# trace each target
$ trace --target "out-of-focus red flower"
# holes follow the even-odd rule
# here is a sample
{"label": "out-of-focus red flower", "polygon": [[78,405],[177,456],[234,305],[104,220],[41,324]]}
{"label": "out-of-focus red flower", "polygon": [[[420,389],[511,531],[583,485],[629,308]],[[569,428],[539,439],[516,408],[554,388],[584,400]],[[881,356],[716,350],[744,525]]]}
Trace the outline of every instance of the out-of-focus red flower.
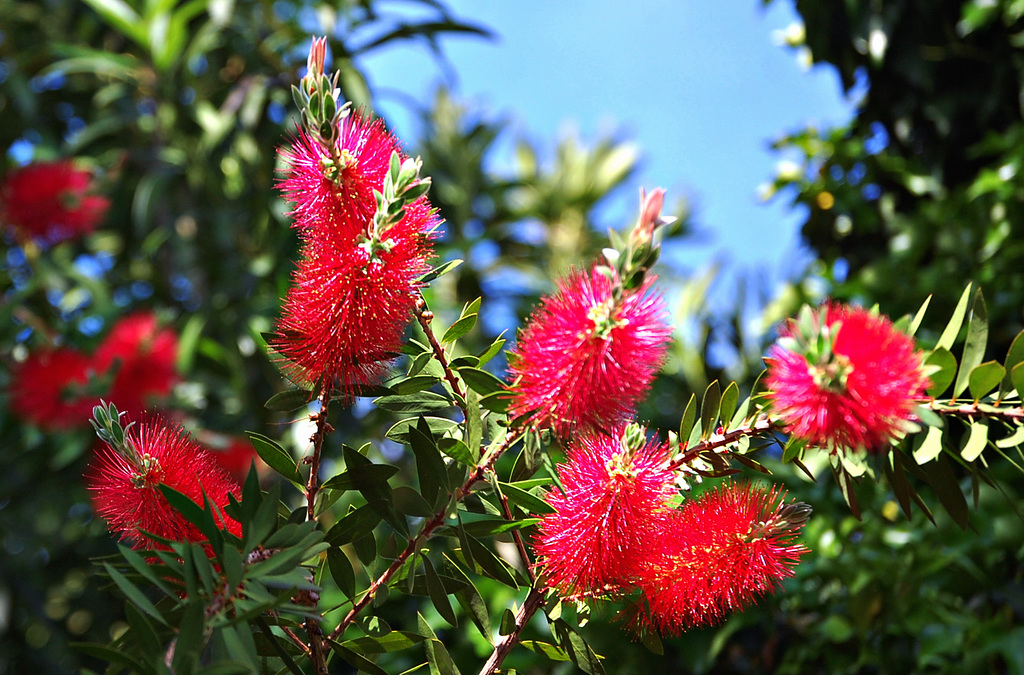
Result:
{"label": "out-of-focus red flower", "polygon": [[783,494],[748,484],[732,484],[705,493],[694,500],[687,501],[677,514],[666,545],[667,551],[653,557],[638,583],[648,604],[649,615],[641,619],[646,628],[654,628],[664,635],[674,635],[696,626],[716,624],[728,613],[744,609],[758,597],[774,591],[782,580],[793,575],[793,568],[807,548],[792,541],[808,518],[810,509],[802,503],[782,505]]}
{"label": "out-of-focus red flower", "polygon": [[89,358],[73,349],[66,348],[44,349],[31,353],[26,360],[13,366],[11,374],[10,397],[11,409],[17,414],[44,429],[52,430],[88,427],[93,405],[97,403],[98,397],[90,395],[87,388],[92,374]]}
{"label": "out-of-focus red flower", "polygon": [[[239,484],[243,484],[249,472],[251,465],[255,462],[257,471],[261,472],[268,468],[256,452],[252,444],[247,438],[224,438],[222,442],[208,446],[211,454],[220,467],[229,473]],[[203,441],[209,441],[205,437]]]}
{"label": "out-of-focus red flower", "polygon": [[89,171],[76,168],[70,160],[33,164],[8,172],[0,186],[0,218],[4,224],[13,228],[19,237],[50,244],[79,237],[92,231],[104,217],[109,207],[109,199],[91,193],[93,176]]}
{"label": "out-of-focus red flower", "polygon": [[114,375],[109,394],[105,398],[133,417],[139,418],[153,397],[167,397],[179,379],[176,370],[178,339],[173,330],[159,326],[156,316],[149,312],[141,311],[126,316],[115,324],[95,353],[95,367],[99,373],[104,374],[114,371]]}
{"label": "out-of-focus red flower", "polygon": [[285,176],[279,185],[286,199],[295,206],[292,212],[293,224],[307,238],[331,234],[347,242],[366,232],[377,207],[374,192],[382,190],[392,153],[400,149],[398,142],[386,129],[382,120],[370,121],[357,114],[351,114],[342,121],[338,142],[338,154],[344,166],[337,167],[326,148],[317,140],[302,132],[289,148],[279,151],[286,165]]}
{"label": "out-of-focus red flower", "polygon": [[561,436],[597,429],[609,429],[632,416],[664,359],[672,332],[664,319],[664,304],[660,296],[648,292],[653,279],[649,277],[642,287],[614,299],[612,282],[595,269],[588,273],[574,272],[560,282],[556,294],[543,299],[519,337],[510,362],[512,400],[508,411],[514,416],[528,416],[528,421],[538,427],[549,427]]}
{"label": "out-of-focus red flower", "polygon": [[928,384],[922,365],[922,358],[912,338],[897,330],[888,319],[861,308],[831,303],[815,315],[811,335],[801,335],[797,321],[790,321],[783,331],[783,337],[770,353],[766,382],[772,409],[785,424],[786,431],[810,445],[836,451],[865,449],[877,452],[899,433]]}
{"label": "out-of-focus red flower", "polygon": [[431,254],[430,235],[439,221],[425,199],[421,198],[407,207],[403,219],[383,234],[383,248],[372,253],[366,245],[332,236],[325,236],[309,240],[284,303],[271,345],[283,359],[282,370],[301,386],[337,380],[344,391],[361,384],[376,383],[397,356],[403,343],[404,332],[412,317],[418,295],[418,279],[429,270],[428,260]]}
{"label": "out-of-focus red flower", "polygon": [[535,545],[539,566],[544,570],[548,585],[559,590],[563,596],[600,594],[630,584],[637,569],[665,543],[664,532],[674,512],[670,503],[677,491],[665,446],[652,442],[631,449],[620,428],[613,436],[599,435],[587,436],[569,450],[568,461],[559,467],[559,477],[565,492],[551,491],[545,498],[555,511],[545,516],[540,525]]}
{"label": "out-of-focus red flower", "polygon": [[98,452],[86,477],[97,512],[108,522],[109,529],[137,547],[159,547],[158,543],[145,536],[144,531],[170,540],[199,542],[205,539],[201,532],[171,506],[159,489],[159,485],[166,485],[182,493],[201,506],[204,501],[203,495],[218,508],[218,525],[236,535],[241,536],[240,524],[225,514],[223,509],[229,503],[228,494],[240,497],[240,488],[217,463],[212,454],[186,434],[180,427],[158,420],[132,427],[125,434],[126,453],[109,447]]}

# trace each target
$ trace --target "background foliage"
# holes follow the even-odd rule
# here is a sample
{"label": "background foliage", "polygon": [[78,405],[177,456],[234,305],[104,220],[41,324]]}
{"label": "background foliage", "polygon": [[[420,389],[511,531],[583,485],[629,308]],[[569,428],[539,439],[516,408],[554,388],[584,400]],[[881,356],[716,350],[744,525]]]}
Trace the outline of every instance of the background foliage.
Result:
{"label": "background foliage", "polygon": [[[84,240],[33,252],[4,239],[0,347],[5,366],[48,342],[94,347],[115,318],[136,307],[153,308],[181,335],[179,386],[171,403],[192,429],[238,435],[245,428],[281,438],[291,416],[262,406],[284,383],[265,357],[262,335],[274,321],[298,249],[274,186],[277,147],[294,127],[290,93],[312,33],[327,32],[344,94],[358,104],[372,105],[373,89],[351,59],[402,40],[421,40],[442,52],[445,35],[491,32],[433,2],[336,2],[198,0],[192,3],[32,0],[0,0],[0,139],[9,168],[25,158],[77,157],[97,170],[113,204],[104,226]],[[1023,4],[1015,1],[858,3],[798,0],[813,60],[835,69],[863,103],[847,127],[794,131],[777,142],[781,154],[799,159],[803,171],[776,178],[781,197],[808,209],[802,233],[818,260],[765,310],[767,318],[785,315],[811,294],[809,279],[824,280],[831,296],[877,304],[893,316],[914,311],[929,293],[936,294],[926,332],[940,330],[968,280],[979,281],[990,303],[992,353],[1001,357],[1021,327],[1024,282],[1019,274],[1024,213],[1020,207]],[[811,484],[784,467],[775,473],[816,510],[804,540],[812,551],[785,592],[716,628],[666,642],[664,657],[637,646],[605,649],[609,673],[645,669],[682,672],[905,672],[930,669],[1023,672],[1020,518],[1014,510],[1021,474],[995,465],[1003,491],[982,487],[968,533],[940,515],[934,528],[921,514],[905,520],[885,487],[862,487],[863,521],[854,519],[830,479]],[[441,90],[423,111],[423,138],[404,140],[434,181],[430,196],[447,222],[439,256],[469,261],[431,288],[430,306],[451,324],[465,303],[483,296],[484,320],[460,344],[476,353],[522,319],[557,271],[590,259],[604,241],[592,224],[603,199],[629,176],[638,158],[630,145],[611,137],[586,148],[566,141],[549,159],[524,141],[509,175],[485,169],[504,126]],[[96,578],[89,557],[115,553],[115,544],[93,514],[80,478],[93,444],[90,430],[44,434],[0,407],[0,537],[0,672],[74,672],[92,660],[67,648],[69,640],[106,641],[124,625],[123,604]],[[723,373],[705,359],[712,340],[731,342],[739,356],[728,373],[750,385],[766,338],[745,331],[744,302],[715,315],[703,306],[708,281],[664,270],[661,277],[680,292],[675,324],[686,326],[642,416],[674,429],[685,401]],[[380,445],[393,417],[359,404],[340,422]],[[476,663],[489,650],[462,629],[444,636],[455,662]],[[610,647],[624,640],[608,611],[585,627],[591,644]],[[506,666],[546,673],[549,663],[518,649]],[[482,588],[495,617],[514,599],[508,588]],[[433,15],[413,21],[403,18],[402,5],[428,7]]]}

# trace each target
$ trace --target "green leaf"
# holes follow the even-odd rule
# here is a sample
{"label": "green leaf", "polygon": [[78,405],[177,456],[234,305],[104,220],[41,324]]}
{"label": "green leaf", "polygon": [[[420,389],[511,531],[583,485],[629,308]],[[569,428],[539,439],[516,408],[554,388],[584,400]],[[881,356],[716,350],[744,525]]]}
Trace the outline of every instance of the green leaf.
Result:
{"label": "green leaf", "polygon": [[162,642],[153,626],[133,602],[126,602],[124,606],[125,610],[125,616],[133,634],[133,638],[140,643],[143,653],[151,656],[161,654],[164,650]]}
{"label": "green leaf", "polygon": [[975,295],[960,367],[953,390],[954,398],[960,396],[967,388],[969,380],[970,372],[982,362],[987,343],[988,333],[988,322],[986,305],[980,287]]}
{"label": "green leaf", "polygon": [[502,614],[499,625],[499,635],[505,636],[510,635],[515,631],[516,627],[515,616],[511,609],[506,607]]}
{"label": "green leaf", "polygon": [[1018,393],[1018,395],[1024,397],[1024,363],[1019,363],[1013,367],[1011,371],[1011,379],[1014,387]]}
{"label": "green leaf", "polygon": [[799,458],[806,444],[804,440],[791,436],[786,443],[783,449],[782,462],[787,463]]}
{"label": "green leaf", "polygon": [[[1011,375],[1013,368],[1020,363],[1024,361],[1024,331],[1020,331],[1014,338],[1008,350],[1004,365],[1006,372],[1000,391],[1000,398],[1006,395],[1014,385]],[[1018,391],[1018,396],[1024,396],[1024,392]]]}
{"label": "green leaf", "polygon": [[475,465],[480,456],[478,446],[475,451],[462,441],[457,439],[447,437],[438,440],[437,446],[441,452],[462,464],[471,467]]}
{"label": "green leaf", "polygon": [[965,461],[972,462],[976,460],[982,453],[987,446],[989,427],[984,421],[972,421],[969,427],[969,435],[961,452],[961,456]]}
{"label": "green leaf", "polygon": [[480,395],[472,389],[467,392],[467,416],[465,422],[465,443],[470,454],[470,461],[464,463],[471,466],[476,460],[472,458],[479,457],[483,436],[483,423],[480,405]]}
{"label": "green leaf", "polygon": [[482,396],[505,391],[505,384],[498,378],[492,374],[479,368],[464,367],[457,370],[459,375],[469,387],[478,393]]}
{"label": "green leaf", "polygon": [[589,675],[604,675],[604,670],[599,658],[577,631],[562,619],[558,619],[553,622],[553,632],[558,640],[560,646],[567,654],[572,662]]}
{"label": "green leaf", "polygon": [[200,600],[196,599],[188,603],[181,621],[174,652],[172,664],[172,673],[188,673],[195,672],[199,657],[203,650],[205,629],[204,606]]}
{"label": "green leaf", "polygon": [[447,498],[448,486],[446,467],[435,440],[424,419],[420,418],[419,426],[409,429],[409,441],[416,458],[416,468],[419,481],[420,491],[425,501],[433,507],[437,507],[439,498]]}
{"label": "green leaf", "polygon": [[425,643],[425,647],[431,675],[460,675],[459,670],[455,665],[442,642],[436,638],[435,634],[422,614],[417,613],[417,630],[428,639]]}
{"label": "green leaf", "polygon": [[120,0],[85,0],[87,4],[95,10],[109,25],[130,38],[143,48],[149,48],[149,42],[145,28],[146,24],[129,4]]}
{"label": "green leaf", "polygon": [[380,520],[381,516],[373,504],[368,503],[350,512],[336,523],[328,532],[325,539],[331,546],[340,546],[354,541],[371,532]]}
{"label": "green leaf", "polygon": [[214,552],[220,557],[223,547],[223,536],[218,526],[217,522],[223,523],[224,515],[220,512],[216,523],[213,515],[209,509],[215,508],[204,494],[204,508],[198,505],[187,496],[167,485],[162,484],[158,486],[160,491],[171,506],[176,510],[187,520],[198,528],[207,539]]}
{"label": "green leaf", "polygon": [[425,419],[428,426],[432,434],[436,437],[442,436],[447,432],[457,426],[457,423],[451,419],[428,416],[422,416],[420,417],[412,417],[401,420],[391,427],[386,434],[386,437],[401,444],[409,444],[409,430],[417,425],[419,419]]}
{"label": "green leaf", "polygon": [[926,371],[930,372],[929,376],[931,384],[927,389],[928,396],[937,397],[943,394],[952,382],[955,376],[957,365],[956,359],[948,349],[941,347],[937,348],[927,356],[925,360]]}
{"label": "green leaf", "polygon": [[499,353],[500,353],[506,341],[503,337],[500,336],[494,340],[489,347],[478,356],[478,365],[482,365],[486,363]]}
{"label": "green leaf", "polygon": [[366,636],[342,642],[342,646],[362,654],[371,654],[388,653],[405,650],[423,642],[426,638],[413,632],[403,631],[392,631],[380,636]]}
{"label": "green leaf", "polygon": [[456,321],[444,334],[440,343],[445,344],[457,340],[469,332],[477,324],[478,314],[469,314]]}
{"label": "green leaf", "polygon": [[549,643],[533,640],[525,640],[520,642],[520,645],[527,649],[552,661],[557,661],[561,662],[570,660],[565,651],[555,645]]}
{"label": "green leaf", "polygon": [[993,360],[981,364],[975,367],[971,372],[969,378],[969,390],[974,401],[978,401],[998,386],[1006,374],[1005,368],[997,362]]}
{"label": "green leaf", "polygon": [[723,424],[732,420],[739,398],[739,389],[736,382],[731,382],[726,388],[722,395],[719,416]]}
{"label": "green leaf", "polygon": [[916,446],[913,452],[913,458],[918,465],[924,465],[930,462],[940,455],[942,451],[942,429],[938,427],[928,427],[926,434],[923,438],[919,433],[914,441]]}
{"label": "green leaf", "polygon": [[455,578],[462,581],[465,586],[454,595],[462,608],[469,616],[480,633],[489,643],[493,644],[493,638],[491,634],[490,619],[488,614],[487,605],[479,591],[465,573],[448,555],[444,553],[444,558],[446,562],[446,570]]}
{"label": "green leaf", "polygon": [[472,558],[485,575],[502,583],[514,589],[518,589],[519,585],[514,575],[502,561],[476,538],[467,535],[467,541]]}
{"label": "green leaf", "polygon": [[392,501],[395,508],[399,513],[415,517],[428,518],[434,515],[434,510],[427,502],[419,492],[409,486],[398,486],[393,491]]}
{"label": "green leaf", "polygon": [[161,578],[139,553],[118,543],[118,549],[123,557],[132,567],[135,571],[160,590],[165,594],[172,597],[177,596],[168,587]]}
{"label": "green leaf", "polygon": [[505,483],[499,481],[498,484],[501,491],[511,502],[523,508],[529,512],[539,514],[547,514],[555,512],[549,504],[539,497],[517,486]]}
{"label": "green leaf", "polygon": [[961,296],[950,320],[937,342],[936,347],[940,347],[945,349],[950,350],[958,335],[966,315],[967,308],[972,285],[968,284]]}
{"label": "green leaf", "polygon": [[396,394],[405,395],[427,390],[440,381],[440,378],[432,375],[415,375],[417,376],[407,377],[388,386]]}
{"label": "green leaf", "polygon": [[541,522],[541,518],[527,518],[511,521],[501,518],[482,518],[484,519],[462,522],[462,529],[471,536],[478,537],[491,536],[505,532],[526,528]]}
{"label": "green leaf", "polygon": [[1024,443],[1024,425],[1017,425],[1011,435],[996,441],[995,442],[996,447],[1002,449],[1017,447]]}
{"label": "green leaf", "polygon": [[290,481],[301,485],[303,481],[296,468],[297,463],[279,443],[257,432],[247,431],[246,433],[260,458],[269,466]]}
{"label": "green leaf", "polygon": [[688,439],[697,419],[697,406],[695,394],[692,394],[684,410],[681,420],[679,430],[679,439],[684,442]]}
{"label": "green leaf", "polygon": [[391,465],[368,463],[348,467],[346,471],[326,481],[322,487],[334,490],[363,490],[381,484],[387,484],[389,479],[400,470],[396,467]]}
{"label": "green leaf", "polygon": [[368,673],[371,675],[389,675],[386,671],[372,661],[363,656],[355,651],[332,640],[327,640],[328,644],[331,648],[340,658],[353,667],[360,673]]}
{"label": "green leaf", "polygon": [[932,295],[929,295],[916,313],[910,325],[907,330],[907,334],[911,336],[915,335],[925,315],[927,309],[932,299]]}
{"label": "green leaf", "polygon": [[119,650],[102,645],[93,643],[86,643],[72,642],[68,645],[77,652],[88,655],[103,661],[113,664],[118,664],[129,668],[132,673],[152,673],[156,671],[152,668],[147,666],[128,655],[123,653]]}
{"label": "green leaf", "polygon": [[507,413],[512,399],[508,392],[504,391],[497,391],[480,398],[479,405],[485,409],[502,415]]}
{"label": "green leaf", "polygon": [[339,548],[332,548],[327,551],[327,556],[328,568],[332,578],[342,592],[351,600],[355,595],[355,577],[353,568],[346,554]]}
{"label": "green leaf", "polygon": [[390,412],[410,414],[447,410],[455,405],[448,397],[429,391],[422,391],[414,393],[383,396],[374,400],[374,404],[381,408]]}
{"label": "green leaf", "polygon": [[719,383],[716,379],[706,389],[702,402],[700,416],[700,420],[702,432],[702,437],[706,438],[715,431],[713,425],[717,418],[719,413],[721,401],[721,391]]}
{"label": "green leaf", "polygon": [[940,456],[936,462],[932,462],[922,467],[925,472],[927,481],[934,491],[943,507],[957,525],[966,530],[969,524],[969,509],[950,460],[944,456]]}
{"label": "green leaf", "polygon": [[458,622],[444,588],[433,566],[428,557],[422,556],[428,594],[435,608],[444,620],[448,622],[452,627],[458,627]]}
{"label": "green leaf", "polygon": [[454,269],[463,263],[463,260],[459,259],[454,259],[443,264],[435,268],[420,278],[419,283],[426,284]]}

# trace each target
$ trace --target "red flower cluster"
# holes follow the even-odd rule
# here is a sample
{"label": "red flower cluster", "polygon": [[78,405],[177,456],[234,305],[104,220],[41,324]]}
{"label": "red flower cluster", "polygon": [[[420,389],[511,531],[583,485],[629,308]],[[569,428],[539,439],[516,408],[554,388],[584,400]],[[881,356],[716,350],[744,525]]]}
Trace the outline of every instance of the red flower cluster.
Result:
{"label": "red flower cluster", "polygon": [[109,206],[108,198],[91,194],[93,176],[89,171],[75,168],[70,160],[48,163],[38,163],[8,172],[0,186],[0,218],[4,224],[12,227],[20,238],[50,244],[78,237],[91,232],[104,217]]}
{"label": "red flower cluster", "polygon": [[888,319],[861,308],[829,303],[814,315],[810,335],[802,335],[797,321],[790,321],[783,331],[783,337],[767,358],[768,372],[766,382],[773,411],[785,422],[787,432],[813,446],[833,451],[858,450],[878,451],[901,432],[903,422],[909,418],[929,381],[923,371],[922,356],[915,348],[914,340],[896,329]]}
{"label": "red flower cluster", "polygon": [[431,238],[439,220],[424,196],[405,207],[402,217],[381,233],[373,229],[377,204],[374,192],[382,192],[392,152],[399,151],[398,142],[385,130],[381,121],[371,122],[354,115],[342,120],[335,157],[343,163],[340,167],[321,144],[303,133],[282,155],[287,165],[287,174],[281,185],[287,199],[294,205],[293,218],[303,240],[303,251],[271,343],[283,360],[284,373],[303,386],[338,382],[343,390],[378,381],[401,349],[404,331],[412,317],[418,293],[418,279],[430,269],[427,262],[432,253]]}
{"label": "red flower cluster", "polygon": [[192,439],[179,427],[172,427],[159,420],[126,430],[124,448],[120,450],[110,447],[98,452],[87,477],[97,512],[108,521],[109,529],[137,547],[160,547],[159,543],[146,536],[146,532],[170,540],[199,542],[205,539],[198,529],[173,508],[158,487],[165,484],[183,494],[202,506],[205,497],[217,507],[221,527],[241,537],[240,524],[223,513],[230,493],[239,499],[240,488],[217,463],[212,454]]}
{"label": "red flower cluster", "polygon": [[792,569],[806,549],[792,541],[809,516],[809,508],[802,504],[783,505],[780,493],[748,485],[730,485],[675,506],[677,469],[670,463],[665,445],[629,443],[621,429],[613,436],[593,436],[570,448],[568,462],[558,468],[564,491],[546,495],[555,512],[543,517],[534,546],[548,585],[565,597],[621,596],[639,590],[641,608],[634,619],[639,630],[655,629],[670,636],[699,625],[718,623],[728,612],[742,609],[760,595],[773,591],[780,581],[792,575]]}
{"label": "red flower cluster", "polygon": [[535,550],[547,576],[547,584],[566,596],[596,592],[629,584],[641,563],[650,552],[649,543],[641,533],[662,532],[667,528],[674,512],[670,503],[677,493],[666,447],[652,442],[636,450],[623,440],[621,430],[613,436],[599,435],[587,436],[569,450],[569,461],[558,468],[563,490],[550,492],[545,499],[554,509],[540,524]]}
{"label": "red flower cluster", "polygon": [[650,276],[640,288],[615,296],[615,284],[595,267],[590,273],[574,272],[560,282],[557,293],[543,299],[519,337],[510,359],[512,401],[508,410],[511,416],[526,416],[529,422],[538,427],[549,427],[564,438],[574,431],[583,432],[613,428],[631,417],[664,359],[672,330],[664,321],[665,308],[661,297],[647,292],[654,278]]}
{"label": "red flower cluster", "polygon": [[86,427],[92,408],[101,398],[116,404],[118,408],[138,418],[153,400],[168,396],[178,379],[175,369],[177,350],[177,336],[172,330],[158,326],[155,316],[147,312],[139,312],[120,319],[91,358],[72,348],[44,349],[31,353],[24,362],[13,365],[9,392],[11,409],[27,420],[43,428],[53,430]]}
{"label": "red flower cluster", "polygon": [[782,579],[793,576],[793,568],[807,549],[793,540],[809,514],[809,508],[802,504],[782,505],[780,493],[757,486],[733,484],[707,492],[685,504],[675,515],[674,521],[657,557],[651,560],[638,582],[649,608],[645,624],[664,634],[677,634],[693,627],[718,623],[726,614],[744,609],[760,596],[774,591]]}

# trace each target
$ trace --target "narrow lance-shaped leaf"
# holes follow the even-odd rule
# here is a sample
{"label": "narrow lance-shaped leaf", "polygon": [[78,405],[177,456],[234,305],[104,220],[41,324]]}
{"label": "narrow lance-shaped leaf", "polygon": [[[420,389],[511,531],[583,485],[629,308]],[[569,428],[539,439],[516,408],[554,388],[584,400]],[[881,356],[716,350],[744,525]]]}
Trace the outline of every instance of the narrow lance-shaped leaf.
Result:
{"label": "narrow lance-shaped leaf", "polygon": [[951,318],[936,344],[937,347],[941,347],[948,350],[952,347],[961,328],[966,314],[972,286],[968,284],[961,296]]}
{"label": "narrow lance-shaped leaf", "polygon": [[713,424],[717,418],[719,413],[721,401],[721,391],[719,383],[716,379],[706,389],[702,402],[700,416],[702,435],[705,438],[714,432]]}
{"label": "narrow lance-shaped leaf", "polygon": [[967,388],[971,371],[982,362],[987,344],[988,334],[988,320],[986,304],[979,288],[975,295],[960,367],[953,390],[954,397],[960,396]]}
{"label": "narrow lance-shaped leaf", "polygon": [[[1020,363],[1024,361],[1024,330],[1016,335],[1009,348],[1003,366],[1007,370],[1000,388],[1000,399],[1006,396],[1009,391],[1014,388],[1014,384],[1011,375],[1013,368]],[[1018,390],[1018,396],[1022,395],[1022,392]]]}

